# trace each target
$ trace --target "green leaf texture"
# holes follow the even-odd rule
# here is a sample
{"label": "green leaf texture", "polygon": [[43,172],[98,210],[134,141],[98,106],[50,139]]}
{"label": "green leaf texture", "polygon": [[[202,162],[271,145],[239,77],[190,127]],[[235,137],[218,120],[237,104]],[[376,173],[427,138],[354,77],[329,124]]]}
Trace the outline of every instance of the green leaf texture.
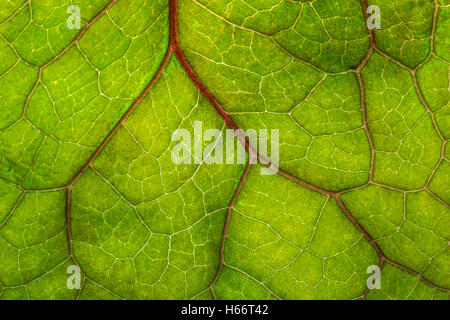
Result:
{"label": "green leaf texture", "polygon": [[[450,299],[450,146],[446,143],[450,137],[450,2],[446,0],[13,0],[0,2],[0,299]],[[280,130],[280,171],[274,175],[260,175],[263,165],[250,163],[254,156],[250,149],[245,164],[208,164],[208,157],[198,164],[174,164],[170,155],[176,144],[171,138],[175,129],[185,129],[193,134],[195,121],[202,121],[203,128],[224,131],[229,127]],[[381,29],[369,30],[366,24],[370,4],[380,7]],[[67,28],[68,6],[77,5],[81,11],[80,29]],[[380,288],[367,290],[368,266],[380,266]],[[75,265],[81,269],[81,288],[68,288],[68,268]]]}

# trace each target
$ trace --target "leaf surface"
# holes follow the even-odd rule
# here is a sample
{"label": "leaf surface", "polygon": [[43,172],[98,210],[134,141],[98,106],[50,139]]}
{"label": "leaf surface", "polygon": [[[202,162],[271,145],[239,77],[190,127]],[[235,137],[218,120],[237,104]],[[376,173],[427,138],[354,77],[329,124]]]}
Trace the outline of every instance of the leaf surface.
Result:
{"label": "leaf surface", "polygon": [[[342,0],[233,0],[125,0],[2,1],[0,10],[0,299],[450,299],[450,195],[449,190],[450,160],[449,25],[448,0]],[[206,139],[200,142],[205,157],[199,162],[196,153],[189,154],[192,164],[174,164],[171,156],[178,144],[171,137],[178,128],[190,133],[192,151],[199,142],[194,130],[201,121],[203,130],[215,129],[225,138],[227,129],[279,129],[280,170],[273,175],[262,175],[263,164],[253,162],[258,156],[253,147],[236,144],[232,152],[213,148]],[[366,24],[368,5],[380,7],[382,29],[369,31]],[[67,28],[68,6],[77,5],[81,12],[80,30]],[[75,265],[80,271],[80,288],[68,288],[69,269]],[[374,267],[380,267],[380,287],[369,290],[366,283]],[[246,151],[245,163],[229,163],[240,151]],[[228,161],[222,164],[212,163],[219,155]]]}

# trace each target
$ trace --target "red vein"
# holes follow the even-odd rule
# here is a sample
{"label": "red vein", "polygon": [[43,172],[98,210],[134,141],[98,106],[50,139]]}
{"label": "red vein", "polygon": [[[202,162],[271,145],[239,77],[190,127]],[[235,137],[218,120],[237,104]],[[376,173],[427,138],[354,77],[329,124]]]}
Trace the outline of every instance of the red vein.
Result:
{"label": "red vein", "polygon": [[220,258],[219,265],[218,269],[214,278],[209,286],[214,299],[217,299],[216,294],[215,296],[214,286],[218,280],[222,270],[225,263],[225,259],[224,255],[225,251],[225,244],[227,236],[229,226],[232,212],[236,201],[240,193],[248,175],[250,171],[252,160],[250,155],[249,157],[243,173],[239,181],[238,185],[228,206],[227,213],[225,221],[221,239],[220,252]]}
{"label": "red vein", "polygon": [[178,18],[178,0],[170,0],[170,31],[171,43],[170,45],[175,55],[179,61],[181,65],[187,74],[191,79],[196,86],[206,99],[211,103],[227,125],[230,129],[238,130],[239,128],[214,96],[202,82],[188,61],[179,43]]}
{"label": "red vein", "polygon": [[[169,45],[162,61],[156,72],[151,80],[129,108],[104,139],[102,142],[92,155],[88,161],[78,172],[69,183],[66,187],[66,219],[67,237],[69,245],[69,255],[74,262],[81,270],[83,277],[83,287],[87,277],[81,269],[81,267],[75,256],[73,248],[73,242],[71,226],[71,195],[73,186],[92,164],[108,143],[137,107],[148,94],[154,86],[164,71],[169,61],[172,54],[171,46]],[[113,0],[106,8],[102,10],[101,14],[103,14],[118,0]],[[88,26],[92,25],[100,16],[100,13],[92,22],[87,25]],[[77,295],[77,300],[81,294],[82,286]],[[74,44],[82,35],[82,34],[74,40]]]}
{"label": "red vein", "polygon": [[279,171],[279,169],[272,166],[269,161],[256,152],[254,148],[249,144],[244,135],[242,130],[241,130],[216,98],[203,83],[189,62],[183,51],[179,42],[178,19],[178,0],[170,0],[170,24],[171,46],[174,53],[184,70],[205,98],[210,102],[229,128],[234,130],[234,133],[238,139],[243,145],[248,153],[258,160],[263,164],[286,177],[320,193],[329,195],[334,193],[331,192],[312,185],[291,175],[286,172]]}
{"label": "red vein", "polygon": [[42,69],[52,63],[66,53],[75,43],[79,41],[91,26],[98,20],[111,8],[116,4],[118,0],[112,0],[108,5],[101,10],[93,19],[89,21],[73,40],[72,40],[68,46],[63,49],[63,50],[50,60],[41,67]]}
{"label": "red vein", "polygon": [[[373,29],[368,29],[370,41],[370,45],[368,53],[360,65],[356,70],[356,73],[360,87],[361,93],[361,102],[365,129],[370,143],[372,153],[372,157],[369,183],[371,183],[373,178],[375,149],[369,128],[367,120],[364,82],[361,76],[361,70],[366,65],[374,50],[383,55],[385,58],[390,59],[396,63],[401,67],[410,71],[413,79],[413,83],[420,100],[432,118],[433,124],[441,140],[444,141],[442,148],[441,162],[443,156],[445,145],[445,141],[438,127],[430,108],[424,98],[418,83],[416,71],[407,67],[389,56],[376,47],[375,33]],[[382,268],[385,261],[397,267],[414,275],[432,287],[444,291],[450,292],[450,290],[436,286],[420,274],[402,265],[391,260],[384,254],[375,241],[359,224],[355,218],[351,215],[338,196],[336,198],[342,210],[347,217],[369,241],[375,249],[380,258],[379,266]],[[433,49],[434,41],[434,33],[436,29],[436,23],[438,8],[435,0],[435,8],[433,16],[433,29],[430,41]],[[367,12],[368,5],[367,0],[361,0],[361,3],[366,21],[370,18]],[[364,300],[369,290],[367,287],[362,296]],[[431,180],[432,174],[424,189],[427,191],[427,185]],[[431,56],[432,50],[431,51],[429,57]],[[430,191],[429,193],[433,195]]]}
{"label": "red vein", "polygon": [[382,259],[386,256],[384,254],[375,241],[370,235],[359,223],[353,216],[345,206],[339,196],[336,196],[335,198],[339,206],[345,215],[348,219],[363,235],[367,240],[373,247],[377,253],[380,258],[381,259]]}
{"label": "red vein", "polygon": [[105,138],[96,150],[88,161],[69,183],[66,188],[67,188],[67,193],[66,214],[68,234],[70,246],[70,254],[73,258],[72,238],[71,233],[70,222],[71,190],[73,186],[76,182],[86,171],[89,168],[100,153],[105,147],[119,129],[137,107],[147,95],[159,78],[165,69],[170,59],[172,52],[169,46],[166,52],[165,56],[161,64],[152,79],[143,91],[134,102],[114,127]]}

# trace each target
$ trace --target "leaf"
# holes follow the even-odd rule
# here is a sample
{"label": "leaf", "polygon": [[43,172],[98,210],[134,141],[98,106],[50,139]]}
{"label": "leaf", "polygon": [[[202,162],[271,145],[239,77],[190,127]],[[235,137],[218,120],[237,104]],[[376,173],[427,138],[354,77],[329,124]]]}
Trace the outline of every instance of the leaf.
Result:
{"label": "leaf", "polygon": [[[448,1],[284,0],[161,0],[31,1],[19,0],[0,3],[0,299],[438,299],[449,300],[450,280],[450,194],[448,190],[450,163],[448,140],[450,135]],[[174,164],[171,153],[177,145],[171,135],[180,128],[195,136],[195,127],[201,121],[203,130],[216,129],[225,137],[227,129],[279,129],[280,169],[273,175],[262,175],[264,160],[255,165],[255,145],[245,145],[245,163],[229,163],[239,150],[207,149],[211,141],[201,140],[201,150],[209,150],[201,162]],[[368,5],[380,7],[381,29],[367,30]],[[69,5],[81,8],[80,29],[68,29]],[[379,271],[379,287],[367,280]],[[225,164],[212,161],[223,154]],[[196,137],[190,143],[193,149],[200,142]],[[199,160],[194,152],[189,159]]]}

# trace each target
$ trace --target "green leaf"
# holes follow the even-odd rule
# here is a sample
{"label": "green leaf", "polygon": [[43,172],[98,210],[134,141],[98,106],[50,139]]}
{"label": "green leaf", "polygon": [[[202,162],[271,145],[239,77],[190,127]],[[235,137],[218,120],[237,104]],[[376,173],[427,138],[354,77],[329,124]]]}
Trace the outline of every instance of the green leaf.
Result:
{"label": "green leaf", "polygon": [[[449,21],[448,0],[391,0],[387,1],[329,0],[124,0],[30,1],[21,0],[0,2],[0,299],[434,299],[450,299],[450,194],[449,190],[450,160]],[[264,159],[256,156],[257,145],[213,148],[210,142],[195,135],[199,122],[204,130],[214,129],[226,138],[228,128],[257,131],[279,129],[279,168],[271,175],[263,175]],[[180,146],[172,134],[181,129],[195,139],[183,141],[189,163],[176,164],[171,157]],[[368,30],[368,5],[379,6],[381,29]],[[80,9],[80,29],[69,28],[68,19],[77,19],[67,7],[74,5]],[[205,151],[202,162],[194,150],[199,146]],[[245,150],[245,164],[235,161]]]}

